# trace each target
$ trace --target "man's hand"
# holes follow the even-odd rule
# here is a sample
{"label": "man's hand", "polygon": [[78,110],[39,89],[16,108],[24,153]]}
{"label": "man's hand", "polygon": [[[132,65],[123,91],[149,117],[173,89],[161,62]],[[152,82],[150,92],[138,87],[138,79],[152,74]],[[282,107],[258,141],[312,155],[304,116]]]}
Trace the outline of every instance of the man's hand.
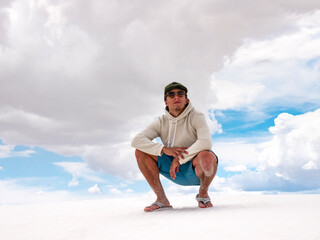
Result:
{"label": "man's hand", "polygon": [[179,165],[180,167],[179,158],[184,159],[183,153],[188,154],[187,150],[186,152],[187,147],[174,147],[176,148],[163,147],[162,152],[169,156],[173,156],[174,158],[170,167],[170,175],[172,179],[175,179],[176,177],[176,172],[179,172]]}
{"label": "man's hand", "polygon": [[184,159],[183,153],[188,154],[187,150],[186,152],[187,147],[177,147],[171,148],[167,147],[163,147],[162,152],[163,153],[164,153],[169,156],[172,156],[178,160],[181,158],[182,159]]}
{"label": "man's hand", "polygon": [[175,180],[176,176],[176,172],[179,172],[179,168],[180,164],[177,158],[174,158],[170,167],[170,175],[173,180]]}

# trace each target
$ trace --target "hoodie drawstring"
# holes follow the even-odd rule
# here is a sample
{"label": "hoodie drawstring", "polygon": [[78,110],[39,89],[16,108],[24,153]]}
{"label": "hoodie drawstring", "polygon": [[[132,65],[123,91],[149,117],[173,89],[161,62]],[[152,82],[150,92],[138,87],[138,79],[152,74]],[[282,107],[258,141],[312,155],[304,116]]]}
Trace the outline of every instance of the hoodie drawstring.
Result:
{"label": "hoodie drawstring", "polygon": [[172,124],[172,120],[169,120],[169,129],[168,142],[167,147],[170,147],[170,140],[171,134]]}
{"label": "hoodie drawstring", "polygon": [[[170,140],[172,127],[173,121],[171,120],[169,120],[169,131],[168,142],[167,147],[170,147]],[[173,136],[171,146],[172,147],[174,146],[175,138],[177,126],[177,119],[174,120],[176,120],[175,123],[174,133]]]}

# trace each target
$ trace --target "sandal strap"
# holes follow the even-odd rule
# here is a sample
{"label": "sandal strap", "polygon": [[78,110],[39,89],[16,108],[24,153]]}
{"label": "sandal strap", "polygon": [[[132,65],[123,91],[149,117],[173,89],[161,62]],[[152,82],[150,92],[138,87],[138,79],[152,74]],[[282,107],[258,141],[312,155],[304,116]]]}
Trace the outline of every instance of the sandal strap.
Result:
{"label": "sandal strap", "polygon": [[166,207],[165,206],[163,203],[159,202],[155,202],[153,203],[149,206],[156,205],[160,208]]}
{"label": "sandal strap", "polygon": [[199,197],[199,194],[198,196],[197,194],[196,199],[198,202],[203,202],[201,203],[206,204],[210,202],[211,202],[211,201],[210,197],[206,198]]}

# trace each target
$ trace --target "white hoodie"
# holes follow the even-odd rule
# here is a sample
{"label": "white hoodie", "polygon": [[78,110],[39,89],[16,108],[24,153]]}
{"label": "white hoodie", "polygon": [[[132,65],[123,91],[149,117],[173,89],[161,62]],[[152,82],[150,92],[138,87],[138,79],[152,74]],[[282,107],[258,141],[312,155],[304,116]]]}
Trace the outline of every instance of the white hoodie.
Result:
{"label": "white hoodie", "polygon": [[[187,147],[188,154],[183,154],[184,158],[179,160],[180,164],[183,164],[193,159],[200,151],[207,150],[211,150],[212,146],[212,141],[209,127],[206,122],[205,115],[195,110],[190,101],[186,108],[178,117],[174,117],[166,110],[165,114],[159,117],[149,125],[149,126],[134,137],[131,144],[133,147],[151,155],[160,156],[162,155],[162,148],[166,146],[169,147]],[[160,137],[162,143],[158,143],[151,141],[157,137]]]}

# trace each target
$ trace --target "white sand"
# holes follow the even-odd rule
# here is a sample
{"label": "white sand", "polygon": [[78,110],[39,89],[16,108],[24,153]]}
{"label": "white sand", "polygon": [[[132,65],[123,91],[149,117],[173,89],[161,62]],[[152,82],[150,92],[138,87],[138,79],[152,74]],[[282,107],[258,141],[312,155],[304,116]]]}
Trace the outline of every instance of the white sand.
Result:
{"label": "white sand", "polygon": [[91,239],[212,239],[287,239],[320,240],[320,195],[285,194],[281,195],[269,195],[241,193],[232,195],[220,193],[214,195],[214,209],[199,209],[193,195],[175,196],[169,198],[175,210],[150,213],[143,213],[143,207],[154,200],[151,196],[123,198],[35,204],[34,205],[0,206],[0,239],[7,240],[27,240],[70,239],[74,240]]}

